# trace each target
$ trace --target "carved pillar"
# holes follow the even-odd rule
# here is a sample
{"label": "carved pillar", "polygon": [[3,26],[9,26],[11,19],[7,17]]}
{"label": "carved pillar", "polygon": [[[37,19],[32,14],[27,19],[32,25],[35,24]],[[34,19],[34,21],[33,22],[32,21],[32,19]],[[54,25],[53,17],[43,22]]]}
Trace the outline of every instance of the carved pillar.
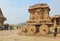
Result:
{"label": "carved pillar", "polygon": [[54,26],[57,26],[56,21],[56,17],[54,20]]}
{"label": "carved pillar", "polygon": [[49,12],[48,14],[49,11],[46,7],[44,10],[44,19],[48,19],[49,17]]}

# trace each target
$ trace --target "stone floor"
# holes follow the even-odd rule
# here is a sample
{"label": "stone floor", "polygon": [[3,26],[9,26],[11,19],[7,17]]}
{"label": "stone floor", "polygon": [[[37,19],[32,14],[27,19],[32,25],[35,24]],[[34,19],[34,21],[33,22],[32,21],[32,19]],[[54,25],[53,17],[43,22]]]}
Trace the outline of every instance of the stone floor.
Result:
{"label": "stone floor", "polygon": [[5,31],[0,31],[0,41],[60,41],[60,34],[58,34],[56,38],[54,37],[52,36],[54,35],[44,36],[32,36],[20,35],[20,37],[17,33],[20,31],[18,30],[7,30]]}

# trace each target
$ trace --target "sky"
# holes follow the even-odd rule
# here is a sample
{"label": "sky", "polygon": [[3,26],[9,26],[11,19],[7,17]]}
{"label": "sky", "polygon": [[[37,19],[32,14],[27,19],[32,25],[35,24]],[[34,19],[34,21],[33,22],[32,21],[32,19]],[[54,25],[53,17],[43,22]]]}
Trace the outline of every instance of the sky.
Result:
{"label": "sky", "polygon": [[5,23],[14,24],[16,24],[23,23],[29,20],[30,13],[28,11],[29,6],[36,4],[45,3],[47,3],[49,6],[51,10],[50,12],[50,16],[59,15],[60,15],[60,3],[59,5],[60,1],[60,0],[0,0],[0,8],[2,9],[3,15],[6,17],[7,21],[6,19]]}

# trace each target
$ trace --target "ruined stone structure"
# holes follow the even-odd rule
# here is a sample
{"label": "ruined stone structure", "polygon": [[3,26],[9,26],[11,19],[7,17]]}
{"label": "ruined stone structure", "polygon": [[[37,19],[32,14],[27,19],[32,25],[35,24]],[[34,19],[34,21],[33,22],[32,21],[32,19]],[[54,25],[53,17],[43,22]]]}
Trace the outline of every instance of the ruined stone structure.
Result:
{"label": "ruined stone structure", "polygon": [[60,26],[60,16],[58,15],[56,15],[52,17],[52,20],[54,24],[54,26]]}
{"label": "ruined stone structure", "polygon": [[60,15],[59,17],[55,16],[51,18],[49,15],[50,8],[49,7],[47,4],[35,4],[37,5],[30,6],[29,9],[30,14],[30,18],[27,22],[25,29],[22,30],[22,32],[27,33],[31,35],[38,34],[42,35],[46,35],[50,32],[50,28],[52,28],[56,26],[60,25]]}
{"label": "ruined stone structure", "polygon": [[3,15],[2,10],[1,12],[1,7],[0,10],[0,30],[1,28],[1,27],[6,19]]}

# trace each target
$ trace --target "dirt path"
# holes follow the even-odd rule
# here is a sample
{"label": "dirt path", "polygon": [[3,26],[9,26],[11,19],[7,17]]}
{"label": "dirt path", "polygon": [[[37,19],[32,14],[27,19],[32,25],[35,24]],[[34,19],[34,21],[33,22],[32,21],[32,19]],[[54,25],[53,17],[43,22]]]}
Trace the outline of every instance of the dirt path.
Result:
{"label": "dirt path", "polygon": [[[9,30],[7,31],[0,31],[0,41],[60,41],[60,37],[53,38],[55,37],[51,36],[53,37],[40,36],[31,36],[19,35],[21,36],[17,35],[17,32],[20,30]],[[59,34],[58,36],[60,36]]]}

